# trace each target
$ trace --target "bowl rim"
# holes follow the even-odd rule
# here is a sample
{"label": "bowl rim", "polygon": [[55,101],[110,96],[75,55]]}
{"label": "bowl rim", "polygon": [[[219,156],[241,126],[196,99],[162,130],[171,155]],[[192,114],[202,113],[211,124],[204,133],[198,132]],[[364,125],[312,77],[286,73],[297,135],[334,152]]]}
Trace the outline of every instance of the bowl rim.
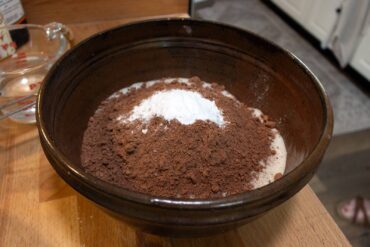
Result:
{"label": "bowl rim", "polygon": [[[313,171],[320,164],[320,159],[329,143],[332,136],[333,128],[333,111],[328,97],[323,86],[319,80],[301,60],[293,54],[275,43],[264,38],[252,32],[226,24],[212,21],[197,20],[189,18],[174,18],[162,18],[133,22],[108,29],[97,33],[86,38],[70,49],[61,57],[58,60],[49,71],[42,84],[37,98],[36,113],[38,127],[41,141],[45,143],[44,148],[48,149],[61,163],[63,168],[67,170],[68,176],[72,176],[84,184],[95,190],[120,200],[124,200],[146,205],[170,208],[197,210],[205,210],[213,208],[223,208],[232,207],[248,203],[255,203],[258,201],[266,201],[275,192],[277,197],[279,191],[285,191],[292,184],[299,182],[307,172]],[[201,23],[208,25],[217,25],[223,28],[232,29],[239,32],[243,32],[258,39],[262,42],[270,45],[292,59],[311,79],[320,98],[323,111],[324,126],[317,144],[304,160],[295,168],[286,174],[280,179],[260,188],[223,198],[211,199],[192,199],[170,198],[154,196],[128,190],[113,184],[106,182],[87,173],[81,168],[72,167],[72,163],[68,159],[54,144],[51,137],[47,131],[44,123],[42,107],[44,99],[45,90],[49,83],[51,76],[58,68],[63,59],[80,47],[103,34],[126,28],[160,22],[178,22],[182,24]]]}

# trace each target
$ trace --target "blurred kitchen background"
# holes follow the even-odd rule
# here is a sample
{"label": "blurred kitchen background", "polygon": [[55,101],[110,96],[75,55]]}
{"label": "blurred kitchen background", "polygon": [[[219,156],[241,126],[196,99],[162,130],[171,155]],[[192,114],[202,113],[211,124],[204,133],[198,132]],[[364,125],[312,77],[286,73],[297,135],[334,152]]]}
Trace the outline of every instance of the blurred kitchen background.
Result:
{"label": "blurred kitchen background", "polygon": [[359,195],[370,198],[370,12],[370,0],[212,0],[193,0],[191,7],[192,17],[226,23],[254,32],[292,52],[302,60],[315,74],[324,85],[332,103],[335,117],[334,137],[318,172],[310,184],[313,189],[351,242],[355,246],[370,246],[370,228],[354,225],[339,218],[336,212],[336,207],[339,202]]}

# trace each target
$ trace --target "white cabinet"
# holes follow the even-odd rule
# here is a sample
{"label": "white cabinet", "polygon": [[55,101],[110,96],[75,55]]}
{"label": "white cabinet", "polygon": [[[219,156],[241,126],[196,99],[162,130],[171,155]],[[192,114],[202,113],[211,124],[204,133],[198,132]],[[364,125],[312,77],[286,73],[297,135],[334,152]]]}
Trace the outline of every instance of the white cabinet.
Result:
{"label": "white cabinet", "polygon": [[340,7],[342,0],[324,0],[326,1],[318,0],[305,0],[312,3],[311,8],[303,25],[306,29],[320,41],[322,42],[327,40],[331,33],[337,20],[338,16],[337,9]]}
{"label": "white cabinet", "polygon": [[324,0],[326,1],[318,0],[270,0],[274,3],[285,12],[294,19],[321,42],[325,42],[329,36],[334,26],[338,16],[337,12],[337,8],[341,5],[342,0]]}
{"label": "white cabinet", "polygon": [[[334,28],[339,16],[337,10],[342,4],[343,0],[270,0],[282,10],[296,21],[304,28],[321,42],[324,48]],[[353,55],[350,65],[370,81],[370,26],[365,34],[361,39],[359,45]]]}
{"label": "white cabinet", "polygon": [[301,24],[303,24],[306,18],[306,16],[311,5],[309,0],[272,0],[273,4],[274,3],[287,13],[290,16],[294,19]]}
{"label": "white cabinet", "polygon": [[358,47],[356,50],[354,55],[350,63],[350,65],[354,68],[366,78],[370,81],[370,27],[368,27],[366,34],[362,37]]}

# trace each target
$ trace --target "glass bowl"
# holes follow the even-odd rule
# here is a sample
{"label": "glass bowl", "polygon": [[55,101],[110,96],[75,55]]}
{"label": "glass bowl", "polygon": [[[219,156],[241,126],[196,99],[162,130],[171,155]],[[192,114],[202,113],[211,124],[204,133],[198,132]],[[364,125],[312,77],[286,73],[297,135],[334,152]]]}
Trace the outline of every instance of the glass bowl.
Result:
{"label": "glass bowl", "polygon": [[[17,48],[14,48],[15,53],[9,53],[9,56],[0,61],[0,105],[13,100],[30,95],[35,95],[35,97],[30,97],[26,100],[17,103],[0,111],[3,115],[23,106],[30,104],[36,100],[36,95],[43,80],[46,74],[55,61],[70,47],[69,37],[70,33],[68,29],[63,25],[59,23],[51,23],[43,26],[39,25],[27,24],[0,26],[0,31],[4,37],[10,34],[13,38],[13,42],[9,44]],[[36,121],[35,114],[35,106],[33,105],[24,110],[11,115],[9,118],[15,121],[23,123],[33,123]]]}

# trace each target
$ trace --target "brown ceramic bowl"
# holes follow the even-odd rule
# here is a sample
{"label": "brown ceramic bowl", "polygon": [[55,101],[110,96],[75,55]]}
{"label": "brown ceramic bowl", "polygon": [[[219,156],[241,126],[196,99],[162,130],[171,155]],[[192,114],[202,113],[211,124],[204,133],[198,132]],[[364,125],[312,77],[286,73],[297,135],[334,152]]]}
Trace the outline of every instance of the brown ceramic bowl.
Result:
{"label": "brown ceramic bowl", "polygon": [[[321,84],[303,63],[293,55],[264,39],[243,30],[225,25],[188,19],[166,19],[141,22],[122,26],[97,34],[85,40],[66,53],[53,67],[47,76],[39,94],[37,106],[38,127],[41,141],[45,154],[56,171],[69,185],[112,215],[148,232],[174,236],[185,236],[204,235],[227,230],[249,222],[288,199],[306,185],[316,171],[332,135],[333,119],[332,111],[327,97]],[[80,162],[80,151],[82,136],[88,121],[102,100],[119,89],[139,81],[145,81],[165,77],[189,77],[196,75],[205,81],[221,83],[242,102],[260,109],[277,120],[279,129],[285,140],[288,152],[287,169],[286,174],[279,180],[259,189],[221,199],[207,200],[189,200],[162,198],[126,190],[105,182],[86,173],[82,168]]]}

